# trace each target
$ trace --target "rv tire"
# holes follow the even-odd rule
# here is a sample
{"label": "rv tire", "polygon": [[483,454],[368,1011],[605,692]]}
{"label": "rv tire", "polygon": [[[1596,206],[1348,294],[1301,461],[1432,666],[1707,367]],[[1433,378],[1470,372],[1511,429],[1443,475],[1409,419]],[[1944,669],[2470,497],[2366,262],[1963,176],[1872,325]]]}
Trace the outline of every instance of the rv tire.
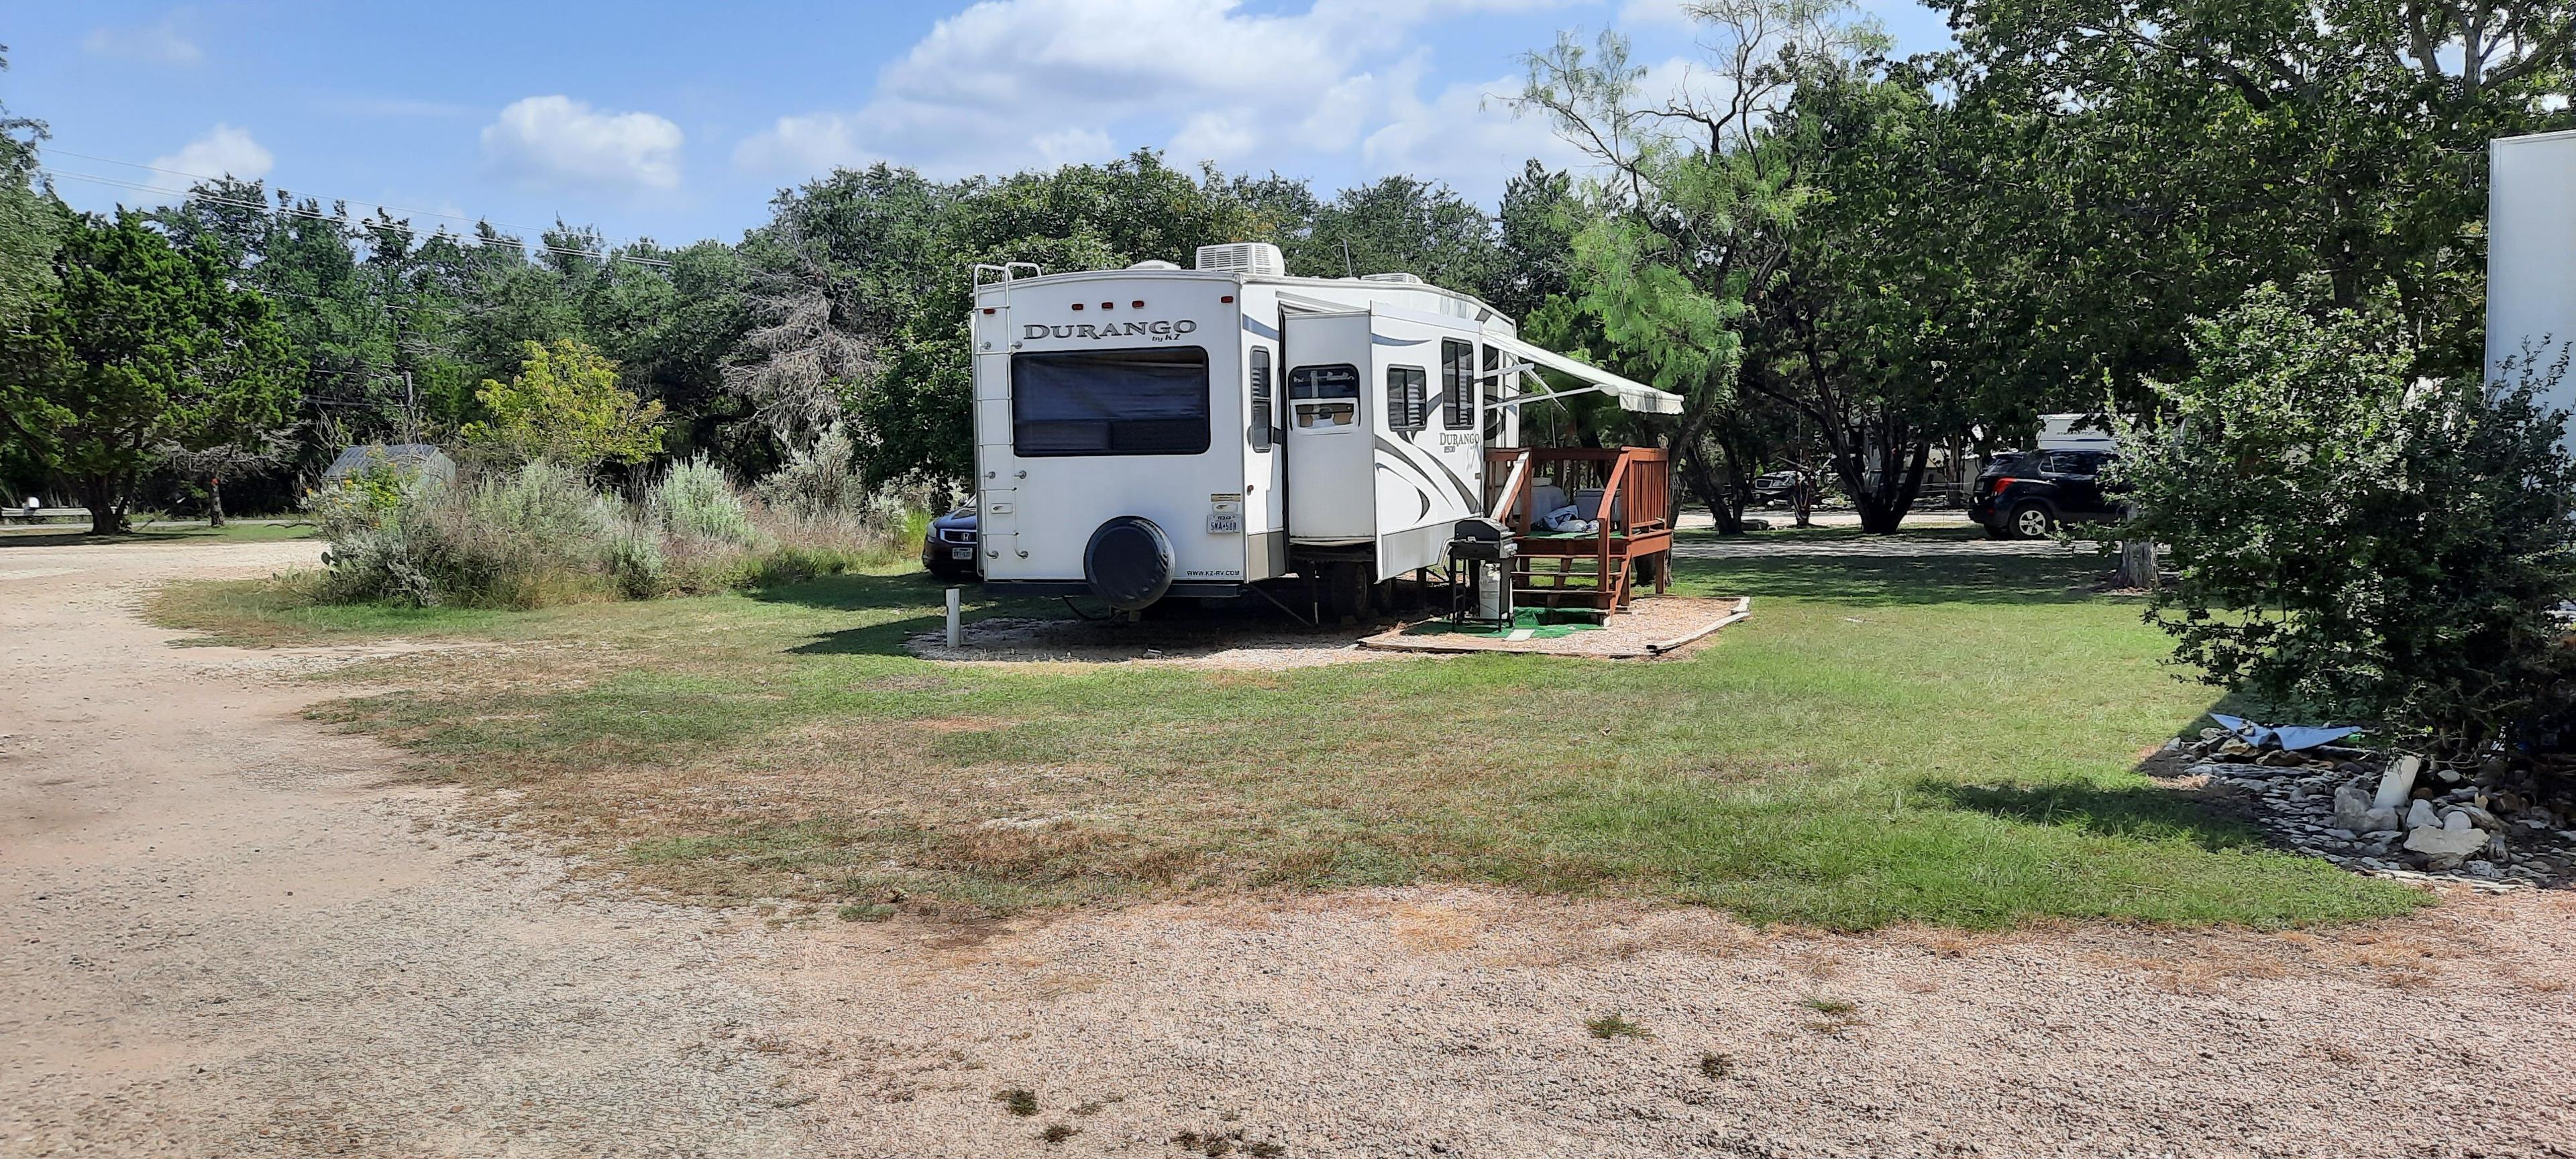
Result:
{"label": "rv tire", "polygon": [[1340,561],[1320,563],[1318,581],[1323,590],[1323,600],[1328,615],[1339,621],[1355,620],[1368,614],[1372,603],[1373,591],[1366,563]]}

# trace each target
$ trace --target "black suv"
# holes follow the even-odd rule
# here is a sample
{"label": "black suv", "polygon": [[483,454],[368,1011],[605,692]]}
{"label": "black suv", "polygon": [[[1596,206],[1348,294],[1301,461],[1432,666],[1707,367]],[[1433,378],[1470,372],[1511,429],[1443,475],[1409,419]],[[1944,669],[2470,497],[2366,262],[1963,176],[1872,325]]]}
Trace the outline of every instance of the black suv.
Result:
{"label": "black suv", "polygon": [[2100,474],[2118,456],[2108,451],[2054,450],[2001,453],[1981,472],[1969,514],[1994,539],[2024,539],[2048,536],[2063,522],[2099,522],[2120,519],[2126,506],[2106,493]]}

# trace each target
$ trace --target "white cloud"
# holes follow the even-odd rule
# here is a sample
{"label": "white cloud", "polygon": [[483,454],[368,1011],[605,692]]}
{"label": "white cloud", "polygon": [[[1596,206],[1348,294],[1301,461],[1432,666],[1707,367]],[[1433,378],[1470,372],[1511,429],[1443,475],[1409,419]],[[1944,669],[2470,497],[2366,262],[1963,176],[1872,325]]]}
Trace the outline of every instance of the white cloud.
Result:
{"label": "white cloud", "polygon": [[1185,157],[1241,156],[1249,152],[1260,139],[1255,126],[1245,123],[1235,115],[1223,112],[1204,112],[1191,115],[1171,139],[1167,147],[1172,153]]}
{"label": "white cloud", "polygon": [[202,49],[182,28],[185,12],[177,9],[151,24],[123,27],[100,27],[92,30],[83,40],[83,50],[96,55],[125,57],[166,64],[192,64],[202,59]]}
{"label": "white cloud", "polygon": [[857,109],[789,115],[737,145],[734,161],[748,170],[797,175],[884,159],[946,177],[1102,158],[1139,145],[1163,144],[1178,165],[1204,161],[1254,168],[1296,168],[1288,153],[1346,153],[1420,103],[1411,91],[1422,73],[1412,35],[1431,21],[1482,11],[1547,7],[1560,0],[1317,0],[1303,13],[1249,12],[1241,0],[984,0],[946,19],[880,74],[870,98]]}
{"label": "white cloud", "polygon": [[733,157],[739,167],[768,172],[820,172],[836,167],[858,167],[879,158],[861,143],[858,119],[831,112],[781,117],[768,130],[739,142]]}
{"label": "white cloud", "polygon": [[1491,203],[1529,157],[1557,169],[1585,169],[1589,161],[1579,150],[1556,135],[1544,115],[1515,116],[1503,99],[1520,92],[1521,77],[1502,77],[1481,83],[1450,85],[1428,102],[1417,98],[1411,85],[1391,104],[1392,119],[1368,135],[1360,147],[1365,168],[1370,175],[1405,173],[1444,180],[1469,198]]}
{"label": "white cloud", "polygon": [[624,186],[668,189],[679,184],[679,153],[684,134],[675,123],[651,113],[603,111],[564,95],[526,97],[505,107],[494,122],[483,129],[480,138],[486,159],[497,169],[535,186]]}
{"label": "white cloud", "polygon": [[230,177],[245,181],[258,179],[269,173],[274,163],[274,154],[257,142],[248,130],[219,122],[206,133],[191,141],[176,152],[155,158],[150,164],[153,168],[200,178]]}
{"label": "white cloud", "polygon": [[1618,14],[1617,24],[1630,27],[1663,25],[1690,28],[1696,22],[1685,6],[1688,0],[1627,0]]}

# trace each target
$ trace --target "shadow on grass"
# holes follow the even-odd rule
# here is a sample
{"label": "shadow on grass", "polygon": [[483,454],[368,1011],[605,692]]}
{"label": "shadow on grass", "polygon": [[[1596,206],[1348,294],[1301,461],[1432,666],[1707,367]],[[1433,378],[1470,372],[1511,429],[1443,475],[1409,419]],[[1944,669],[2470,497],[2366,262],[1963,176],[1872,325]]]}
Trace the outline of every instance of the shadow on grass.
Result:
{"label": "shadow on grass", "polygon": [[2184,840],[2211,851],[2263,848],[2269,843],[2222,799],[2151,784],[2112,789],[2080,784],[2032,786],[1981,786],[1926,780],[1917,782],[1914,790],[1954,806],[2028,824],[2079,829],[2091,834],[2155,841]]}
{"label": "shadow on grass", "polygon": [[118,534],[96,535],[83,528],[65,527],[57,530],[12,530],[0,533],[0,548],[19,546],[128,545],[214,541],[230,538],[224,528],[187,528],[132,531]]}
{"label": "shadow on grass", "polygon": [[903,642],[910,637],[938,630],[944,619],[938,616],[917,616],[862,627],[818,634],[806,642],[786,649],[786,653],[793,655],[856,655],[911,656]]}
{"label": "shadow on grass", "polygon": [[917,609],[942,605],[945,585],[918,571],[887,575],[862,573],[847,573],[752,589],[745,594],[757,602],[789,604],[821,610],[851,612]]}
{"label": "shadow on grass", "polygon": [[2017,604],[2086,602],[2100,597],[2089,589],[2103,565],[2090,556],[1890,557],[1787,556],[1707,560],[1675,560],[1675,578],[1709,585],[1729,595],[1788,597],[1837,603],[1872,605],[1947,603]]}

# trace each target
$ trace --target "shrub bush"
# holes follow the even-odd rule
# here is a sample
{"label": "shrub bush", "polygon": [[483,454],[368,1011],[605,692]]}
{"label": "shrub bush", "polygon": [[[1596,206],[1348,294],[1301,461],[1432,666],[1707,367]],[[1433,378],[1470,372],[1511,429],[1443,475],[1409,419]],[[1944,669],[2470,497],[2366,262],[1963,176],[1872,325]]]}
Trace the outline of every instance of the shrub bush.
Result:
{"label": "shrub bush", "polygon": [[2155,596],[2147,616],[2177,639],[2177,657],[2215,684],[2249,692],[2287,710],[2383,724],[2401,744],[2455,756],[2479,750],[2565,702],[2571,656],[2551,611],[2576,588],[2576,468],[2558,444],[2566,419],[2535,401],[2566,372],[2567,360],[2516,359],[2509,386],[2413,379],[2403,329],[2383,310],[2305,312],[2277,287],[2263,286],[2227,313],[2196,328],[2194,376],[2158,389],[2166,414],[2157,423],[2124,431],[2125,458],[2114,479],[2130,485],[2131,514],[2120,536],[2169,544],[2180,582]]}
{"label": "shrub bush", "polygon": [[760,481],[756,490],[761,501],[774,510],[798,517],[811,518],[855,513],[866,505],[871,495],[857,472],[855,445],[840,425],[835,424],[827,428],[812,448],[793,452],[787,464]]}
{"label": "shrub bush", "polygon": [[339,486],[312,498],[323,536],[331,543],[315,597],[331,602],[391,601],[405,604],[529,607],[586,599],[643,598],[778,584],[898,561],[909,556],[906,534],[926,517],[906,504],[927,499],[927,493],[890,493],[849,500],[844,510],[797,515],[746,502],[713,464],[698,460],[677,464],[634,505],[600,493],[575,471],[539,460],[504,473],[446,483],[427,475],[388,486]]}
{"label": "shrub bush", "polygon": [[665,531],[743,547],[755,546],[761,538],[745,504],[719,468],[702,455],[674,465],[654,487],[650,505]]}

